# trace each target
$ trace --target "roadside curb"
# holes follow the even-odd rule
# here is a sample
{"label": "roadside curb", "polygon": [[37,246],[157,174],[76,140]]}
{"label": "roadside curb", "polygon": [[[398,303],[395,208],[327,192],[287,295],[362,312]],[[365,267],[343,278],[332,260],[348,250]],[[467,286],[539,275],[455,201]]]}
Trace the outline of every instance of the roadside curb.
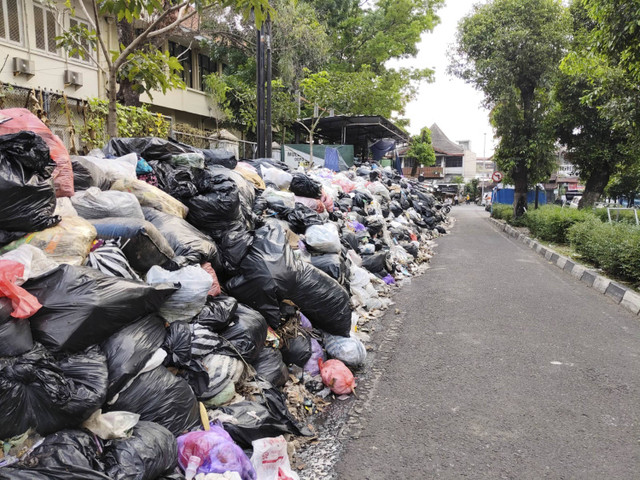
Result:
{"label": "roadside curb", "polygon": [[572,276],[584,283],[588,286],[607,296],[634,314],[640,314],[640,294],[602,275],[596,271],[576,263],[570,259],[561,255],[549,248],[541,244],[537,241],[519,232],[508,224],[499,221],[493,218],[489,217],[489,221],[501,231],[525,244],[542,256],[548,261]]}

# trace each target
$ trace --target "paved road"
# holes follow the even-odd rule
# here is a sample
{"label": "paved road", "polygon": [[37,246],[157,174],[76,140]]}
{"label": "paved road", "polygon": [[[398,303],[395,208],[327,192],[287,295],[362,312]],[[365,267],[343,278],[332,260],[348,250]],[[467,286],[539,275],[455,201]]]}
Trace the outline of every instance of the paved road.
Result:
{"label": "paved road", "polygon": [[452,234],[439,240],[431,270],[401,291],[394,300],[407,313],[391,356],[380,365],[384,372],[361,416],[365,427],[359,438],[350,440],[335,470],[339,480],[490,479],[640,479],[640,319],[550,264],[526,247],[494,230],[486,218],[487,214],[477,206],[459,206],[452,211],[458,220]]}

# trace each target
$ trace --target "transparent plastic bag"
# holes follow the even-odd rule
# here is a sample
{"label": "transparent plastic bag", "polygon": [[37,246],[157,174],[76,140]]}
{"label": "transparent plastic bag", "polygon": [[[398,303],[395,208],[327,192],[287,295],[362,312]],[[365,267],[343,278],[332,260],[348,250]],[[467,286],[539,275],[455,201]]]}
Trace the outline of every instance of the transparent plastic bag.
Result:
{"label": "transparent plastic bag", "polygon": [[202,310],[207,299],[207,295],[213,283],[211,275],[199,266],[187,266],[175,271],[168,271],[158,266],[153,266],[147,271],[146,280],[148,284],[175,283],[179,283],[180,287],[160,308],[159,313],[169,322],[181,320],[189,321]]}
{"label": "transparent plastic bag", "polygon": [[119,217],[145,219],[139,202],[135,195],[125,192],[114,190],[102,191],[94,186],[84,191],[78,192],[71,200],[75,209],[80,216],[87,219],[99,219],[111,217]]}
{"label": "transparent plastic bag", "polygon": [[347,337],[336,336],[325,333],[324,336],[324,343],[327,354],[336,359],[340,360],[346,365],[355,367],[363,364],[366,358],[367,352],[363,343],[357,338],[353,336]]}
{"label": "transparent plastic bag", "polygon": [[87,429],[99,437],[104,440],[128,437],[131,429],[139,422],[140,415],[131,412],[117,411],[108,412],[103,414],[101,408],[95,412],[83,423],[82,427]]}
{"label": "transparent plastic bag", "polygon": [[151,207],[168,214],[174,215],[184,219],[187,215],[189,209],[183,204],[160,189],[140,180],[124,179],[115,181],[111,188],[112,190],[131,193],[135,196],[141,206]]}
{"label": "transparent plastic bag", "polygon": [[252,442],[253,454],[251,458],[251,462],[257,474],[258,480],[299,480],[299,476],[292,471],[287,451],[287,443],[283,436],[269,438],[261,438]]}
{"label": "transparent plastic bag", "polygon": [[315,250],[327,253],[340,253],[341,249],[341,244],[339,234],[336,226],[332,223],[328,223],[323,225],[313,225],[307,228],[305,234],[305,240],[308,245]]}
{"label": "transparent plastic bag", "polygon": [[260,167],[263,179],[265,183],[272,183],[276,185],[279,189],[285,189],[289,188],[293,176],[289,173],[274,167],[275,168],[264,167],[266,166],[262,165]]}

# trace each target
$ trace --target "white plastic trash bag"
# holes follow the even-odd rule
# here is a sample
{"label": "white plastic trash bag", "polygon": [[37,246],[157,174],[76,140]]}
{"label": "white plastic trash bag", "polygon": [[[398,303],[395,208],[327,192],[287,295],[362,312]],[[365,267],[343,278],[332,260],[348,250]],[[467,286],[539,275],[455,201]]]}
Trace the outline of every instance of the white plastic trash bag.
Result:
{"label": "white plastic trash bag", "polygon": [[72,216],[76,217],[79,215],[73,206],[71,199],[68,197],[56,197],[56,207],[53,215],[58,215],[62,217],[68,217]]}
{"label": "white plastic trash bag", "polygon": [[81,426],[87,429],[99,437],[104,440],[129,437],[131,429],[139,422],[140,414],[122,411],[113,411],[103,414],[101,408],[90,416]]}
{"label": "white plastic trash bag", "polygon": [[269,182],[274,184],[280,189],[288,189],[292,180],[293,176],[287,172],[275,167],[272,168],[261,165],[261,171],[262,177],[265,183]]}
{"label": "white plastic trash bag", "polygon": [[0,260],[9,260],[21,263],[24,267],[24,271],[22,276],[17,278],[14,283],[19,286],[25,283],[29,278],[39,276],[48,272],[56,268],[59,264],[46,256],[43,251],[36,247],[28,244],[24,244],[13,250],[12,250],[0,256]]}
{"label": "white plastic trash bag", "polygon": [[102,191],[96,187],[92,187],[86,190],[76,193],[71,199],[73,206],[81,217],[87,219],[97,219],[113,217],[138,218],[144,220],[144,215],[138,199],[131,193],[118,191],[114,190]]}
{"label": "white plastic trash bag", "polygon": [[295,208],[295,195],[290,192],[276,190],[268,186],[263,192],[262,196],[269,204],[282,205],[286,208]]}
{"label": "white plastic trash bag", "polygon": [[326,253],[341,253],[341,244],[339,234],[336,226],[332,223],[328,223],[321,225],[313,225],[307,228],[305,234],[305,240],[307,244],[315,250]]}
{"label": "white plastic trash bag", "polygon": [[261,438],[252,442],[253,454],[251,458],[251,462],[257,474],[257,479],[262,480],[280,480],[285,474],[288,479],[295,480],[299,480],[299,476],[291,469],[287,451],[287,443],[283,436],[269,438]]}
{"label": "white plastic trash bag", "polygon": [[357,338],[353,336],[345,337],[331,335],[325,332],[324,335],[324,344],[327,354],[331,357],[339,360],[349,366],[355,367],[363,364],[366,358],[367,353],[364,344]]}
{"label": "white plastic trash bag", "polygon": [[156,265],[150,268],[146,276],[147,284],[169,283],[180,284],[180,288],[163,304],[159,312],[169,323],[180,320],[189,321],[202,310],[206,301],[208,292],[212,285],[213,279],[210,274],[198,265],[194,266],[187,266],[175,271],[168,271]]}
{"label": "white plastic trash bag", "polygon": [[136,168],[138,160],[136,153],[131,153],[115,159],[100,158],[91,156],[82,157],[85,159],[95,164],[99,168],[100,168],[109,180],[112,183],[119,179],[123,178],[136,179]]}

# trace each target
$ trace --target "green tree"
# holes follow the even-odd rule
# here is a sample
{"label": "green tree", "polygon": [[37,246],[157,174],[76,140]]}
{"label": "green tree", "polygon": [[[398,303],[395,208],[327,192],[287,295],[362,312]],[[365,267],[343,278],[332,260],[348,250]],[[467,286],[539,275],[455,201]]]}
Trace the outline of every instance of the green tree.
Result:
{"label": "green tree", "polygon": [[[140,91],[150,92],[159,88],[162,92],[175,87],[185,87],[178,75],[181,69],[178,59],[160,50],[144,47],[155,38],[161,37],[176,29],[187,20],[216,5],[222,5],[234,8],[248,16],[253,11],[256,24],[260,25],[272,10],[267,0],[205,0],[169,2],[165,4],[158,0],[93,0],[77,2],[89,24],[89,28],[79,24],[63,33],[58,39],[59,45],[72,53],[76,52],[85,57],[92,57],[91,53],[96,50],[102,54],[104,62],[95,57],[94,62],[107,76],[107,97],[108,103],[107,132],[110,137],[117,136],[117,117],[116,112],[118,79],[124,79],[139,86]],[[106,16],[115,17],[117,22],[133,25],[142,25],[142,29],[133,35],[128,46],[120,42],[117,51],[110,50],[101,31],[100,20]],[[67,0],[67,8],[73,11],[71,0]]]}
{"label": "green tree", "polygon": [[564,53],[570,24],[568,15],[560,0],[494,0],[484,5],[476,5],[470,14],[459,23],[451,71],[483,92],[485,106],[492,111],[491,120],[500,141],[494,157],[499,167],[515,185],[514,216],[520,216],[525,212],[528,187],[548,177],[553,166],[554,131],[549,120],[550,100],[550,89]]}
{"label": "green tree", "polygon": [[586,100],[594,90],[601,88],[603,77],[589,74],[596,70],[602,71],[608,68],[597,55],[588,52],[591,45],[591,36],[594,23],[587,14],[582,0],[575,0],[570,7],[573,20],[573,34],[569,53],[565,58],[561,66],[561,72],[554,88],[554,99],[556,103],[554,115],[558,138],[567,148],[572,163],[577,167],[586,186],[579,204],[580,208],[592,207],[598,200],[604,191],[611,177],[623,163],[630,160],[625,150],[627,137],[618,129],[614,128],[614,122],[605,113],[602,108],[608,100],[604,95],[598,95]]}
{"label": "green tree", "polygon": [[478,187],[479,183],[479,179],[475,178],[468,182],[465,186],[465,193],[469,194],[472,200],[473,200],[477,197],[479,197],[479,189]]}
{"label": "green tree", "polygon": [[640,162],[636,162],[624,166],[617,172],[613,176],[606,190],[608,196],[615,198],[624,197],[627,201],[627,207],[633,207],[635,198],[640,191]]}
{"label": "green tree", "polygon": [[417,171],[418,165],[431,166],[435,164],[436,157],[435,156],[435,152],[433,148],[430,130],[426,127],[422,127],[420,134],[412,137],[409,149],[406,154],[406,156],[415,160],[412,169],[411,176],[415,176]]}

